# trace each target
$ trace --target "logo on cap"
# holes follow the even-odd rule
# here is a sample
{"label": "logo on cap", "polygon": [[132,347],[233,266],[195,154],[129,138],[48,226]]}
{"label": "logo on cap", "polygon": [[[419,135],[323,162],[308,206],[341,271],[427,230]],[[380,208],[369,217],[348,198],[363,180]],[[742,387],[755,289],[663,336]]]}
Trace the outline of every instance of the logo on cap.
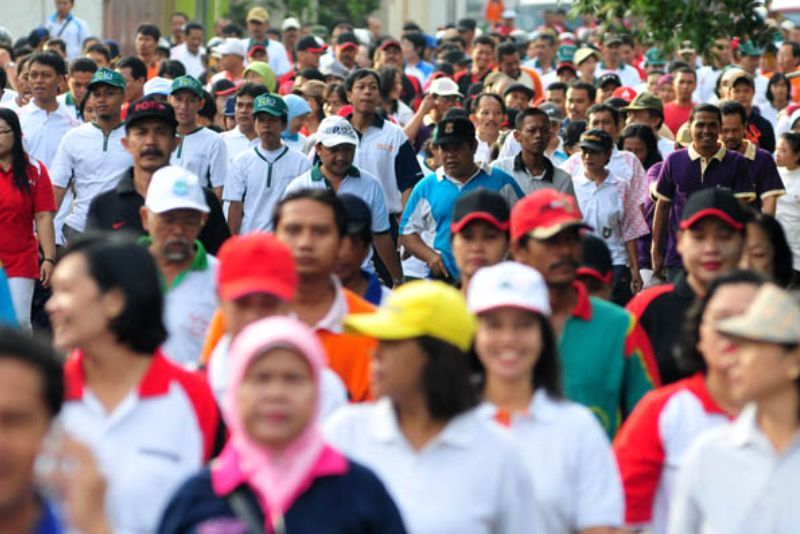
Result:
{"label": "logo on cap", "polygon": [[155,100],[147,100],[139,103],[134,106],[134,112],[148,111],[153,110],[158,110],[160,111],[166,109],[161,103]]}
{"label": "logo on cap", "polygon": [[185,179],[179,178],[174,182],[172,192],[174,195],[183,197],[188,195],[189,191],[189,186]]}
{"label": "logo on cap", "polygon": [[448,123],[445,127],[445,134],[452,134],[454,130],[454,124],[452,123]]}

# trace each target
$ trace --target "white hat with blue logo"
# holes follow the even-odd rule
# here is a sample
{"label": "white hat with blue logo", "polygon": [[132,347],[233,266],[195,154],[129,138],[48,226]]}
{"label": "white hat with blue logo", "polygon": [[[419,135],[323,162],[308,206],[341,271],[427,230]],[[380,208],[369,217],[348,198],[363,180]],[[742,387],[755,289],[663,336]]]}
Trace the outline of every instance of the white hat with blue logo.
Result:
{"label": "white hat with blue logo", "polygon": [[210,210],[205,199],[205,194],[198,178],[195,174],[179,166],[167,166],[160,169],[153,174],[146,194],[145,206],[153,213],[161,213],[178,209],[189,209],[208,213]]}
{"label": "white hat with blue logo", "polygon": [[344,144],[358,145],[358,136],[350,122],[341,116],[333,115],[325,118],[320,124],[316,136],[316,142],[322,144],[328,148]]}

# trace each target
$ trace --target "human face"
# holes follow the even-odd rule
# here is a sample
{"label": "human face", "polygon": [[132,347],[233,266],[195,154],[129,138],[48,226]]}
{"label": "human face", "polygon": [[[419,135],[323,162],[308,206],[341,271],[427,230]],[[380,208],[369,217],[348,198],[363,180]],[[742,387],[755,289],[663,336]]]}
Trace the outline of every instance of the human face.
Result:
{"label": "human face", "polygon": [[523,110],[529,107],[530,101],[526,92],[520,91],[512,91],[505,96],[504,100],[507,108],[519,110]]}
{"label": "human face", "polygon": [[649,126],[653,129],[654,133],[657,131],[659,119],[651,115],[649,110],[633,110],[628,112],[626,124],[630,125],[633,124],[644,124]]}
{"label": "human face", "polygon": [[280,135],[284,128],[284,119],[281,117],[276,117],[266,113],[258,113],[254,120],[255,130],[261,141],[263,146],[270,149],[276,149],[280,144]]}
{"label": "human face", "polygon": [[458,98],[454,96],[440,96],[436,95],[438,96],[434,96],[434,108],[438,117],[441,118],[444,116],[447,111],[455,107],[458,102]]}
{"label": "human face", "polygon": [[747,224],[744,250],[739,264],[740,268],[752,270],[763,275],[768,279],[774,278],[774,270],[775,250],[762,226],[754,222]]}
{"label": "human face", "polygon": [[85,54],[86,57],[90,59],[96,64],[98,68],[110,66],[104,54],[94,51],[90,51]]}
{"label": "human face", "polygon": [[73,6],[73,0],[55,0],[55,6],[58,17],[62,19],[68,16]]}
{"label": "human face", "polygon": [[593,176],[600,175],[605,173],[605,168],[610,158],[610,152],[603,152],[581,148],[581,160],[587,173]]}
{"label": "human face", "polygon": [[305,279],[328,278],[334,270],[341,242],[332,209],[314,200],[308,199],[300,199],[283,204],[281,208],[280,220],[275,232],[276,236],[291,248],[301,282]]}
{"label": "human face", "polygon": [[104,84],[99,84],[94,87],[92,91],[92,102],[97,119],[104,121],[109,121],[119,118],[121,107],[124,101],[125,93],[123,89]]}
{"label": "human face", "polygon": [[318,400],[317,390],[310,365],[307,360],[294,349],[288,348],[274,348],[255,358],[250,364],[241,383],[236,392],[236,399],[245,429],[250,438],[262,446],[272,449],[282,449],[291,444],[313,420]]}
{"label": "human face", "polygon": [[657,94],[664,104],[675,101],[676,97],[674,86],[669,84],[666,84],[657,89]]}
{"label": "human face", "polygon": [[381,340],[373,354],[371,369],[371,380],[374,398],[385,396],[395,402],[415,397],[423,394],[422,373],[428,361],[428,357],[414,338],[409,340],[391,341]]}
{"label": "human face", "polygon": [[88,344],[106,338],[110,333],[108,326],[111,319],[120,314],[122,310],[114,306],[116,292],[101,293],[100,289],[95,280],[90,276],[87,261],[82,253],[73,253],[61,260],[55,268],[51,280],[52,294],[45,307],[53,327],[53,345],[60,350],[70,350],[84,347]]}
{"label": "human face", "polygon": [[259,41],[265,40],[268,27],[268,24],[259,20],[247,20],[247,26],[248,32],[253,39]]}
{"label": "human face", "polygon": [[132,102],[143,96],[143,87],[145,80],[144,78],[137,79],[133,78],[131,69],[128,66],[117,70],[122,75],[126,82],[125,102]]}
{"label": "human face", "polygon": [[123,144],[132,156],[135,165],[148,172],[153,172],[168,164],[172,152],[178,143],[173,130],[167,123],[158,119],[144,119],[135,122],[128,128],[126,138],[123,139]]}
{"label": "human face", "polygon": [[545,90],[545,101],[554,104],[558,106],[566,113],[565,103],[566,105],[566,95],[565,91],[559,90]]}
{"label": "human face", "polygon": [[751,107],[754,95],[754,89],[747,82],[739,82],[729,89],[730,93],[730,98],[740,103],[749,111]]}
{"label": "human face", "polygon": [[605,64],[611,68],[614,68],[622,61],[621,48],[620,44],[616,43],[603,47],[603,57]]}
{"label": "human face", "polygon": [[182,15],[173,15],[171,19],[171,32],[173,36],[178,37],[183,37],[183,33],[182,29],[184,24],[188,22]]}
{"label": "human face", "polygon": [[745,137],[745,127],[739,114],[733,113],[735,114],[723,115],[722,117],[721,136],[720,135],[721,140],[725,145],[728,150],[737,151],[739,150]]}
{"label": "human face", "polygon": [[784,105],[788,102],[789,94],[789,89],[788,84],[782,81],[778,81],[780,82],[774,83],[770,86],[773,97],[773,105]]}
{"label": "human face", "polygon": [[204,34],[203,30],[199,29],[192,29],[186,36],[185,40],[188,50],[192,53],[196,55],[202,45]]}
{"label": "human face", "polygon": [[206,215],[199,211],[185,208],[171,210],[161,213],[153,213],[143,206],[141,210],[143,227],[149,234],[152,240],[152,247],[155,251],[155,256],[163,262],[181,266],[191,261],[194,256],[194,244],[206,220]]}
{"label": "human face", "polygon": [[555,50],[554,48],[547,39],[541,38],[543,39],[537,39],[534,43],[534,52],[537,58],[544,65],[549,65],[552,61],[555,55]]}
{"label": "human face", "polygon": [[677,72],[674,83],[674,87],[677,98],[681,103],[690,103],[692,99],[692,94],[696,87],[696,79],[694,75],[686,72]]}
{"label": "human face", "polygon": [[647,91],[656,94],[657,92],[657,85],[663,75],[662,73],[658,72],[652,72],[647,75],[646,84],[647,82]]}
{"label": "human face", "polygon": [[197,121],[197,116],[199,111],[203,106],[203,100],[195,94],[187,90],[180,90],[170,94],[168,98],[169,103],[174,108],[177,121],[181,127],[191,127],[195,125]]}
{"label": "human face", "polygon": [[33,97],[38,101],[45,102],[54,99],[57,95],[59,91],[59,86],[64,77],[59,75],[53,67],[39,63],[33,62],[30,66],[28,73],[28,78],[30,90]]}
{"label": "human face", "polygon": [[345,235],[342,240],[335,271],[340,280],[346,283],[351,280],[357,280],[361,275],[361,267],[370,249],[369,243],[365,242],[359,235]]}
{"label": "human face", "polygon": [[403,55],[405,61],[412,63],[416,63],[419,58],[417,51],[413,43],[406,39],[402,39],[401,42],[402,55]]}
{"label": "human face", "polygon": [[87,72],[75,71],[67,79],[69,89],[73,97],[76,102],[82,102],[86,95],[88,89],[88,85],[92,79],[93,73]]}
{"label": "human face", "polygon": [[469,278],[480,268],[497,264],[507,256],[509,243],[508,234],[490,223],[480,220],[475,220],[463,228],[460,232],[453,234],[451,246],[456,263],[463,276]]}
{"label": "human face", "polygon": [[305,50],[307,51],[298,51],[297,58],[298,56],[298,62],[304,69],[315,68],[313,69],[319,68],[321,53],[317,52],[312,52]]}
{"label": "human face", "polygon": [[778,141],[776,153],[777,166],[786,167],[791,170],[797,168],[800,163],[800,155],[792,149],[792,147],[782,136]]}
{"label": "human face", "polygon": [[714,44],[712,47],[712,56],[716,64],[720,67],[733,63],[732,52],[729,39],[721,38],[715,40]]}
{"label": "human face", "polygon": [[327,98],[323,106],[323,110],[327,116],[335,115],[345,104],[339,97],[338,93],[336,91],[332,91]]}
{"label": "human face", "polygon": [[342,177],[346,175],[353,163],[355,152],[355,145],[345,143],[328,148],[321,143],[317,145],[316,152],[320,159],[323,169],[335,176]]}
{"label": "human face", "polygon": [[619,134],[619,126],[610,112],[603,111],[601,112],[597,112],[590,114],[589,129],[599,129],[604,131],[610,135],[615,140]]}
{"label": "human face", "polygon": [[580,233],[578,227],[572,227],[563,230],[547,240],[529,239],[525,248],[516,243],[512,247],[515,258],[521,263],[537,269],[543,276],[548,286],[567,286],[572,284],[575,279],[582,255]]}
{"label": "human face", "polygon": [[157,40],[150,36],[138,33],[135,38],[134,46],[137,56],[142,57],[149,57],[155,54],[157,46]]}
{"label": "human face", "polygon": [[779,71],[785,74],[793,72],[797,66],[798,62],[792,53],[792,47],[788,44],[783,44],[780,48],[776,57]]}
{"label": "human face", "polygon": [[567,113],[571,121],[584,120],[587,118],[587,112],[592,103],[586,90],[580,89],[569,88],[567,92]]}
{"label": "human face", "polygon": [[505,116],[499,102],[493,98],[489,97],[483,97],[480,101],[480,105],[476,111],[477,125],[477,129],[481,132],[489,133],[493,135],[497,134],[501,126],[505,121]]}
{"label": "human face", "polygon": [[264,318],[281,315],[288,315],[291,311],[291,305],[273,294],[259,292],[247,294],[234,300],[226,300],[220,299],[220,307],[227,332],[233,336],[237,335],[247,326],[252,323]]}
{"label": "human face", "polygon": [[254,121],[252,115],[254,103],[254,98],[249,95],[240,95],[242,96],[237,96],[235,106],[235,116],[237,124],[243,129],[250,129],[254,127]]}
{"label": "human face", "polygon": [[736,338],[733,342],[734,363],[730,373],[733,397],[742,403],[764,401],[777,395],[783,395],[788,390],[796,389],[796,382],[800,372],[800,352],[797,348],[789,351],[781,345],[772,343],[740,339]]}
{"label": "human face", "polygon": [[358,47],[350,44],[344,44],[346,45],[336,46],[336,56],[339,62],[340,62],[346,67],[351,68],[355,65],[355,61],[358,51]]}
{"label": "human face", "polygon": [[221,57],[220,65],[223,69],[229,71],[234,72],[240,69],[242,66],[244,59],[243,57],[237,54],[226,54]]}
{"label": "human face", "polygon": [[4,119],[0,119],[0,157],[4,157],[10,154],[14,147],[14,136],[10,126]]}
{"label": "human face", "polygon": [[500,59],[498,66],[498,69],[510,77],[514,80],[518,79],[521,73],[520,64],[520,59],[518,53],[507,55]]}
{"label": "human face", "polygon": [[742,56],[740,59],[739,64],[744,70],[754,76],[760,64],[760,56]]}
{"label": "human face", "polygon": [[465,179],[471,176],[475,170],[474,157],[475,147],[467,141],[454,143],[445,143],[437,147],[442,163],[445,172],[449,177],[457,179]]}
{"label": "human face", "polygon": [[702,153],[712,153],[716,151],[719,143],[720,127],[719,117],[714,113],[703,111],[695,114],[694,121],[690,123],[690,129],[694,146]]}
{"label": "human face", "polygon": [[494,50],[490,45],[483,43],[473,46],[472,59],[476,69],[483,70],[490,68],[494,58]]}
{"label": "human face", "polygon": [[551,133],[549,120],[541,116],[530,116],[525,119],[520,129],[517,130],[516,137],[522,147],[523,151],[536,155],[543,155],[549,145]]}
{"label": "human face", "polygon": [[374,113],[380,94],[378,86],[378,82],[374,76],[368,75],[354,82],[351,90],[347,95],[348,99],[353,106],[354,110],[360,113],[369,114]]}
{"label": "human face", "polygon": [[398,47],[393,45],[387,47],[382,51],[383,65],[386,66],[391,66],[397,68],[403,68],[404,59],[403,58],[403,51]]}
{"label": "human face", "polygon": [[515,383],[526,380],[532,387],[533,370],[540,357],[543,347],[541,320],[534,312],[512,307],[502,307],[480,313],[478,317],[475,344],[476,351],[489,379],[497,379],[502,382]]}
{"label": "human face", "polygon": [[50,415],[43,399],[43,381],[41,375],[29,364],[7,356],[0,359],[0,474],[0,514],[9,514],[25,505],[34,485],[34,464],[50,424]]}
{"label": "human face", "polygon": [[620,47],[620,55],[622,61],[628,64],[633,64],[635,60],[635,52],[633,47],[628,44],[621,44]]}
{"label": "human face", "polygon": [[589,56],[589,57],[576,66],[581,78],[586,81],[593,81],[596,70],[596,67],[598,62],[595,56]]}
{"label": "human face", "polygon": [[715,217],[705,217],[686,230],[679,231],[678,235],[677,248],[682,257],[684,266],[692,280],[702,287],[707,287],[714,279],[727,273],[736,268],[742,255],[744,242],[743,235],[733,229],[721,220]]}

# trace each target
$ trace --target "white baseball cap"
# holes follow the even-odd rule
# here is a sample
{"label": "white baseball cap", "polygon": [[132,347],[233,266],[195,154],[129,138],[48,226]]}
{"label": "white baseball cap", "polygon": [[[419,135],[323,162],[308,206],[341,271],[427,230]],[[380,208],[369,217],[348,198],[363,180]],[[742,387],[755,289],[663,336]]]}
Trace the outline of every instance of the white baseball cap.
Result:
{"label": "white baseball cap", "polygon": [[227,38],[225,41],[214,49],[215,54],[221,56],[233,54],[238,55],[244,58],[247,54],[247,50],[243,41],[236,38]]}
{"label": "white baseball cap", "polygon": [[166,95],[168,96],[171,92],[172,84],[172,80],[161,77],[155,77],[144,83],[144,95],[147,96],[154,94]]}
{"label": "white baseball cap", "polygon": [[320,143],[329,148],[343,144],[350,144],[354,146],[358,146],[358,136],[350,123],[343,117],[332,115],[324,119],[319,125],[316,135],[316,143]]}
{"label": "white baseball cap", "polygon": [[294,17],[288,17],[283,21],[282,26],[282,31],[285,31],[289,29],[300,29],[301,25],[298,19]]}
{"label": "white baseball cap", "polygon": [[548,288],[542,276],[537,270],[517,262],[508,261],[489,267],[485,267],[478,270],[470,281],[467,294],[468,308],[475,314],[502,307],[511,307],[535,312],[549,317],[551,313]]}
{"label": "white baseball cap", "polygon": [[208,213],[210,210],[205,199],[204,191],[197,176],[190,171],[181,167],[170,165],[160,169],[153,174],[146,195],[145,205],[152,213],[162,213],[177,209],[190,209]]}
{"label": "white baseball cap", "polygon": [[431,82],[428,92],[433,95],[440,96],[454,96],[463,97],[459,90],[458,84],[448,77],[440,77]]}

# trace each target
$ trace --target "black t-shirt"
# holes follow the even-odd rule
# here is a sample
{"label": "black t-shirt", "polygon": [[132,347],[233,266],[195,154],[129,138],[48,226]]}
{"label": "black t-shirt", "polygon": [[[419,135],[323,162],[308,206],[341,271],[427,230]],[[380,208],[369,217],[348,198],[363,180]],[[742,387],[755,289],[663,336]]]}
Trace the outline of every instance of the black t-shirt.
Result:
{"label": "black t-shirt", "polygon": [[776,142],[774,130],[770,122],[760,115],[758,108],[754,107],[748,119],[746,127],[746,138],[761,148],[773,154],[776,148]]}

